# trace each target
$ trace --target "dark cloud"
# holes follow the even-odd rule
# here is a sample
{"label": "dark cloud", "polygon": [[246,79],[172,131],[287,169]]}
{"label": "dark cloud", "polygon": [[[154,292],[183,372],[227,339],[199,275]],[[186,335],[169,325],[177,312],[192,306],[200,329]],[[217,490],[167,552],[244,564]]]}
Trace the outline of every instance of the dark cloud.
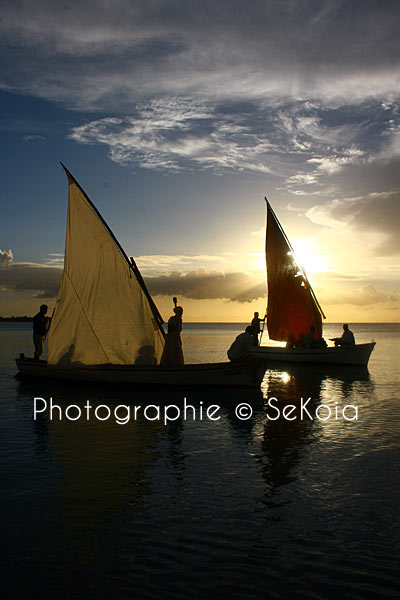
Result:
{"label": "dark cloud", "polygon": [[169,94],[201,95],[214,98],[323,97],[351,96],[361,98],[371,95],[398,94],[398,83],[391,73],[399,67],[398,27],[399,4],[394,1],[366,0],[362,2],[343,0],[282,0],[278,2],[230,0],[208,0],[188,2],[184,0],[150,0],[146,2],[82,0],[78,3],[59,4],[48,0],[39,0],[33,4],[27,0],[4,0],[2,4],[1,37],[2,88],[61,101],[72,107],[105,109],[126,107],[141,98]]}
{"label": "dark cloud", "polygon": [[50,267],[29,263],[13,263],[9,268],[0,270],[0,286],[3,292],[10,291],[31,291],[36,292],[33,297],[42,298],[50,298],[56,296],[60,279],[62,273],[62,269],[54,267]]}
{"label": "dark cloud", "polygon": [[353,228],[358,231],[366,231],[371,232],[371,239],[374,240],[374,234],[380,234],[376,239],[374,251],[375,256],[392,256],[400,253],[400,191],[395,192],[374,194],[365,197],[347,200],[337,200],[312,208],[307,214],[311,220],[327,225],[332,218],[337,227],[342,224]]}
{"label": "dark cloud", "polygon": [[250,302],[262,297],[266,297],[266,287],[263,281],[244,273],[226,273],[214,271],[209,272],[201,269],[184,274],[179,272],[173,272],[169,275],[146,278],[146,283],[152,295],[169,296],[178,295],[193,299],[225,299],[238,302]]}
{"label": "dark cloud", "polygon": [[[263,281],[244,273],[225,273],[200,269],[186,273],[176,272],[156,277],[145,277],[146,283],[152,295],[165,295],[169,296],[178,295],[194,299],[215,299],[220,298],[240,302],[248,302],[266,296],[266,289]],[[56,297],[62,269],[58,268],[26,263],[16,263],[5,269],[0,269],[0,288],[2,292],[13,291],[34,291],[33,297],[40,299]]]}

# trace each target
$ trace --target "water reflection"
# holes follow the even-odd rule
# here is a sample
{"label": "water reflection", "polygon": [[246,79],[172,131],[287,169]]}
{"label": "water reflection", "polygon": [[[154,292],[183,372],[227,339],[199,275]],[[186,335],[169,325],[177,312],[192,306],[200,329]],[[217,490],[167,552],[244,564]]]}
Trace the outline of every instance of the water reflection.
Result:
{"label": "water reflection", "polygon": [[[297,481],[296,471],[300,464],[305,448],[318,439],[331,436],[342,437],[350,423],[345,420],[341,411],[344,406],[359,402],[361,392],[365,398],[372,392],[372,385],[367,368],[356,367],[340,367],[280,364],[274,362],[274,366],[267,371],[262,386],[262,390],[265,401],[263,424],[264,428],[261,445],[262,453],[258,458],[262,466],[262,472],[266,487],[266,503],[268,507],[279,506],[283,503],[272,498],[281,487]],[[283,408],[288,405],[293,405],[293,409],[288,413],[288,419],[284,418]],[[322,419],[314,417],[321,404],[328,408],[318,412]],[[355,410],[345,412],[346,416],[354,416]],[[277,398],[271,404],[267,403],[270,398]],[[306,408],[307,412],[301,409],[307,401]],[[325,420],[330,413],[330,418]],[[308,418],[308,412],[312,418]]]}
{"label": "water reflection", "polygon": [[[216,582],[235,597],[232,581],[236,576],[237,590],[248,575],[254,582],[254,594],[250,589],[249,598],[256,598],[272,587],[278,597],[282,587],[282,574],[287,587],[299,585],[305,569],[325,571],[327,563],[318,558],[341,546],[341,525],[348,509],[348,497],[337,483],[338,475],[343,472],[342,461],[353,455],[344,444],[333,452],[326,444],[341,439],[349,429],[343,420],[336,424],[315,420],[268,420],[268,398],[275,396],[281,406],[290,403],[296,406],[293,415],[299,415],[300,398],[311,398],[309,407],[312,412],[322,403],[351,402],[371,396],[372,385],[367,372],[347,369],[336,372],[285,366],[283,370],[277,367],[267,371],[261,390],[180,388],[155,389],[126,386],[100,386],[50,382],[17,384],[19,406],[32,412],[33,396],[50,397],[64,408],[69,404],[84,404],[88,399],[94,408],[103,403],[113,408],[119,403],[134,405],[183,405],[184,399],[195,407],[219,404],[221,420],[214,422],[180,418],[168,424],[146,421],[141,413],[127,425],[98,421],[50,422],[45,413],[36,423],[30,418],[38,452],[58,465],[58,477],[51,476],[59,494],[52,502],[60,507],[47,531],[43,530],[45,515],[39,520],[41,551],[38,560],[37,578],[46,576],[50,590],[64,587],[70,597],[83,590],[89,597],[112,595],[116,580],[121,583],[129,598],[139,590],[149,597],[180,597],[175,581],[180,582],[183,598],[194,586],[197,591],[192,597],[207,597]],[[244,401],[252,407],[253,416],[241,422],[235,414],[235,407]],[[331,529],[325,534],[327,506],[331,512]],[[333,561],[334,574],[341,574],[339,561]],[[302,584],[306,592],[310,594],[312,585]],[[268,567],[268,584],[265,579],[266,563]],[[304,540],[310,540],[310,549],[306,548]],[[354,515],[360,508],[355,503]]]}

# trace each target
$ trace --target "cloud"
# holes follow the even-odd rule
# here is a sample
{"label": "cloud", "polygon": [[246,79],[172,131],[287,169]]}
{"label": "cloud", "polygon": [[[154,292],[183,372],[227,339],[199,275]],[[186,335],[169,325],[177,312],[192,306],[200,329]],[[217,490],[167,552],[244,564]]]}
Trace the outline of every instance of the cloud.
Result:
{"label": "cloud", "polygon": [[352,275],[342,274],[344,273],[330,272],[319,272],[318,275],[318,279],[321,280],[345,280],[349,279],[353,280],[358,278],[357,277]]}
{"label": "cloud", "polygon": [[[195,265],[199,263],[203,266],[205,265],[218,263],[218,262],[226,264],[229,259],[227,259],[226,255],[208,255],[204,254],[192,255],[158,255],[141,255],[135,258],[135,260],[140,269],[143,274],[151,275],[154,271],[158,274],[161,272],[169,272],[173,270],[182,269],[189,270]],[[231,256],[236,256],[233,252]]]}
{"label": "cloud", "polygon": [[45,262],[46,266],[58,266],[63,267],[64,265],[64,254],[58,253],[49,253],[48,257]]}
{"label": "cloud", "polygon": [[294,194],[302,194],[302,186],[311,194],[309,188],[346,169],[368,164],[393,154],[393,122],[400,124],[400,113],[397,104],[386,105],[369,101],[357,106],[348,104],[325,106],[320,102],[302,101],[293,102],[285,99],[271,103],[255,100],[239,103],[234,101],[219,103],[193,97],[175,97],[153,99],[137,105],[130,115],[115,117],[105,117],[74,127],[68,136],[80,144],[101,144],[107,146],[109,157],[116,163],[155,170],[178,172],[187,169],[222,171],[229,170],[271,173],[286,178],[288,187]]}
{"label": "cloud", "polygon": [[216,271],[207,271],[203,269],[197,269],[189,272],[185,274],[180,272],[173,272],[168,275],[164,275],[156,277],[146,277],[146,283],[149,289],[150,293],[156,296],[169,296],[178,295],[193,299],[224,299],[239,302],[250,302],[259,298],[266,297],[266,288],[263,280],[244,273],[227,273]]}
{"label": "cloud", "polygon": [[[194,256],[178,256],[174,257],[154,255],[155,256],[138,257],[137,261],[140,265],[141,271],[149,273],[165,272],[161,275],[145,276],[145,280],[151,294],[160,296],[167,295],[179,295],[194,299],[224,299],[240,302],[250,302],[255,299],[266,296],[265,283],[262,276],[236,272],[225,272],[213,270],[196,269],[186,272],[167,269],[173,265],[182,266],[192,264],[197,261],[219,262],[223,257],[202,255]],[[0,290],[4,293],[12,291],[16,292],[33,291],[33,298],[54,298],[57,294],[62,269],[55,266],[41,265],[33,263],[13,263],[8,269],[0,269]]]}
{"label": "cloud", "polygon": [[48,298],[56,296],[60,279],[62,273],[62,269],[33,263],[13,263],[6,269],[0,269],[0,286],[3,292],[16,291],[16,292],[29,291],[35,292],[34,297],[41,298]]}
{"label": "cloud", "polygon": [[12,263],[13,259],[13,254],[11,248],[7,251],[2,251],[0,248],[0,268],[3,267],[7,267]]}
{"label": "cloud", "polygon": [[327,295],[323,297],[323,302],[328,305],[341,304],[346,304],[363,307],[382,304],[395,301],[397,299],[392,295],[390,295],[379,290],[374,286],[369,284],[359,288],[359,289],[350,293],[338,293],[334,295]]}
{"label": "cloud", "polygon": [[221,100],[229,98],[254,99],[285,97],[300,99],[312,97],[332,100],[343,97],[355,100],[378,96],[388,102],[398,94],[398,3],[366,0],[359,9],[344,0],[319,0],[269,2],[254,0],[245,8],[241,0],[189,2],[182,0],[150,0],[146,2],[82,0],[78,3],[57,4],[49,0],[38,0],[34,6],[27,0],[4,0],[2,4],[1,36],[2,88],[62,102],[73,108],[117,111],[145,98],[175,94]]}
{"label": "cloud", "polygon": [[371,232],[370,240],[374,248],[373,252],[376,257],[392,256],[400,253],[400,191],[395,191],[388,193],[373,193],[366,196],[343,200],[334,200],[321,205],[312,207],[305,215],[313,222],[336,229],[350,228],[357,232]]}
{"label": "cloud", "polygon": [[44,136],[40,135],[25,135],[23,138],[23,140],[29,142],[29,141],[44,140],[45,138]]}
{"label": "cloud", "polygon": [[[242,0],[226,0],[189,3],[183,0],[150,0],[141,3],[128,0],[55,4],[50,0],[38,0],[34,6],[27,0],[3,0],[0,27],[0,89],[58,102],[67,108],[97,115],[71,128],[70,137],[78,143],[104,145],[112,161],[135,168],[176,173],[186,170],[245,171],[277,175],[287,182],[281,189],[299,196],[319,194],[332,197],[325,183],[354,167],[368,166],[376,160],[387,161],[400,156],[399,63],[397,20],[400,11],[398,3],[366,0],[359,10],[344,0],[282,0],[278,2],[253,1],[245,9]],[[38,131],[24,139],[39,138]]]}
{"label": "cloud", "polygon": [[138,105],[134,115],[117,118],[104,118],[73,128],[70,138],[80,143],[88,144],[92,143],[105,144],[109,149],[109,156],[113,161],[123,165],[131,163],[146,169],[176,171],[193,167],[200,169],[226,169],[253,170],[265,173],[269,172],[266,156],[273,146],[265,132],[259,132],[254,123],[243,113],[238,113],[234,106],[230,112],[207,102],[188,98],[169,97],[159,100],[152,100],[147,104]]}

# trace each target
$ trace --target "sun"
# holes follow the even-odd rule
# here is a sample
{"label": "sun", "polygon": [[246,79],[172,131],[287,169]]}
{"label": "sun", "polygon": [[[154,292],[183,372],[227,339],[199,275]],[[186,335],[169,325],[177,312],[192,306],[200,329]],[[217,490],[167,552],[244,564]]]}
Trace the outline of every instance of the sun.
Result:
{"label": "sun", "polygon": [[[292,240],[292,245],[298,261],[305,271],[307,275],[312,276],[312,275],[330,270],[330,266],[327,254],[321,252],[317,247],[313,238],[299,238]],[[252,252],[250,255],[252,259],[254,270],[265,272],[266,266],[265,253],[261,252]]]}
{"label": "sun", "polygon": [[313,275],[319,273],[329,271],[329,262],[328,257],[326,254],[319,251],[313,238],[294,238],[291,242],[298,261],[305,271],[307,275]]}

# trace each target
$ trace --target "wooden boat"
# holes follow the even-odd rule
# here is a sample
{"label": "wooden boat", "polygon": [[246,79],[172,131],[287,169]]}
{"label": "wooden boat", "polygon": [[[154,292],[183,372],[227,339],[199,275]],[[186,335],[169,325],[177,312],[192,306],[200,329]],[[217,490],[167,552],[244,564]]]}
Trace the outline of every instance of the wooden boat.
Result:
{"label": "wooden boat", "polygon": [[312,364],[346,365],[359,366],[366,366],[376,342],[369,343],[357,344],[354,346],[344,346],[321,348],[316,349],[299,347],[290,349],[278,346],[260,346],[253,349],[253,354],[258,357],[267,356],[272,361]]}
{"label": "wooden boat", "polygon": [[295,341],[309,332],[312,325],[315,330],[316,339],[322,338],[322,320],[325,316],[303,268],[297,260],[291,245],[267,199],[265,199],[267,204],[266,251],[266,261],[268,288],[267,316],[266,320],[269,338],[275,341],[283,342],[288,346],[260,346],[253,349],[253,355],[258,357],[265,356],[271,361],[317,364],[336,364],[366,366],[376,342],[344,346],[322,347],[293,347]]}
{"label": "wooden boat", "polygon": [[22,354],[15,360],[21,376],[82,381],[168,385],[259,386],[266,370],[266,356],[244,364],[221,363],[187,364],[175,367],[160,366],[165,337],[162,318],[148,291],[135,261],[128,258],[118,241],[92,202],[66,168],[62,165],[68,177],[69,191],[68,213],[64,269],[59,288],[48,336],[48,361],[29,359]]}
{"label": "wooden boat", "polygon": [[219,363],[209,363],[187,364],[175,368],[156,365],[143,366],[111,364],[78,366],[71,369],[48,365],[46,361],[29,358],[22,355],[16,362],[20,374],[26,377],[36,377],[65,380],[93,382],[116,383],[126,383],[160,385],[189,386],[223,386],[248,387],[259,386],[265,373],[266,367],[266,358],[262,357],[253,364],[245,363],[232,364],[227,362]]}

